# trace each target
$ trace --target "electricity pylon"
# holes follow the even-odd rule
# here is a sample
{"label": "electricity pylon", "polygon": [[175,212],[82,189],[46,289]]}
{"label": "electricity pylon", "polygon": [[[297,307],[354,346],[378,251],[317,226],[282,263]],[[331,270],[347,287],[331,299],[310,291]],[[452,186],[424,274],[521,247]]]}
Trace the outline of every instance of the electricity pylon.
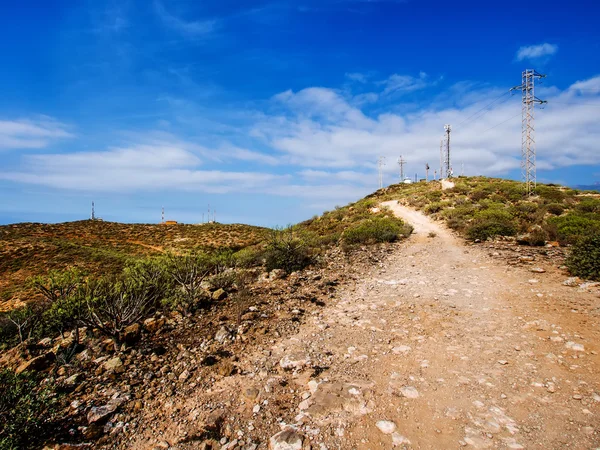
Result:
{"label": "electricity pylon", "polygon": [[405,161],[401,155],[399,159],[398,158],[398,163],[400,166],[400,182],[402,183],[404,180],[404,166],[406,163],[406,159]]}
{"label": "electricity pylon", "polygon": [[513,87],[511,91],[518,90],[522,91],[522,153],[521,170],[527,196],[532,196],[536,187],[536,151],[535,138],[534,115],[534,108],[535,104],[543,104],[548,102],[536,98],[534,92],[535,80],[547,77],[532,69],[528,69],[522,72],[522,85]]}
{"label": "electricity pylon", "polygon": [[439,180],[443,179],[444,156],[445,140],[445,136],[442,136],[440,143],[440,163]]}
{"label": "electricity pylon", "polygon": [[380,190],[383,186],[383,166],[385,166],[385,157],[381,156],[378,159],[378,173],[379,188]]}
{"label": "electricity pylon", "polygon": [[446,178],[451,178],[452,176],[451,162],[450,155],[450,141],[451,125],[445,125],[444,127],[446,134],[446,138],[445,142],[446,146],[445,153],[444,167],[446,174]]}

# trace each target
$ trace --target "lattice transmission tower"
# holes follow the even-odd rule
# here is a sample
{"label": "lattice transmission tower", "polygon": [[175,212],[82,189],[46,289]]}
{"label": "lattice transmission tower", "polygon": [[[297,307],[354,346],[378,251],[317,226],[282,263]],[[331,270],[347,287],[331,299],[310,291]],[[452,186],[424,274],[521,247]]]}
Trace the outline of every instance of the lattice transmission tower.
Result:
{"label": "lattice transmission tower", "polygon": [[404,176],[404,166],[406,163],[406,159],[405,161],[401,155],[399,159],[398,158],[398,163],[400,167],[400,183],[404,182],[405,177]]}
{"label": "lattice transmission tower", "polygon": [[446,139],[445,140],[446,147],[445,150],[444,168],[446,173],[446,178],[452,178],[452,171],[450,155],[450,145],[451,125],[444,125]]}
{"label": "lattice transmission tower", "polygon": [[383,186],[383,166],[385,166],[385,157],[381,156],[378,159],[378,179],[379,188],[380,190]]}
{"label": "lattice transmission tower", "polygon": [[522,178],[525,185],[526,192],[528,196],[532,195],[536,187],[536,149],[535,138],[534,115],[535,104],[543,104],[548,102],[538,99],[534,94],[535,80],[547,77],[532,69],[528,69],[522,72],[522,84],[514,87],[510,91],[520,90],[522,93],[522,146],[521,151],[522,155],[521,166]]}

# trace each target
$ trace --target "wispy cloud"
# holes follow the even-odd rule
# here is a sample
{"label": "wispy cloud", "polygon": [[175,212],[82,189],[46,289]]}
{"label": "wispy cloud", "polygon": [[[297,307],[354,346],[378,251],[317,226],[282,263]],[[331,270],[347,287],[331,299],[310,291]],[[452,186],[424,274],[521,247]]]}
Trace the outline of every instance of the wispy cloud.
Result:
{"label": "wispy cloud", "polygon": [[214,19],[187,21],[169,12],[161,2],[160,0],[154,0],[154,7],[157,15],[164,24],[171,29],[187,37],[196,38],[208,36],[216,30],[219,25],[219,20]]}
{"label": "wispy cloud", "polygon": [[53,142],[61,139],[72,138],[74,135],[67,130],[67,126],[47,116],[42,116],[35,119],[0,120],[0,150],[5,149],[26,149],[45,148]]}
{"label": "wispy cloud", "polygon": [[596,94],[600,93],[600,76],[596,76],[587,80],[579,81],[573,84],[570,88],[570,90],[575,91],[586,93],[591,93]]}
{"label": "wispy cloud", "polygon": [[[153,191],[159,189],[171,189],[219,193],[255,191],[287,177],[261,172],[227,171],[220,169],[201,168],[204,160],[199,155],[206,153],[206,149],[193,143],[177,139],[170,141],[152,139],[148,141],[121,147],[114,147],[99,151],[35,155],[25,156],[25,169],[6,172],[0,172],[0,179],[47,186],[54,188],[84,191],[109,192]],[[241,157],[250,157],[246,154]]]}
{"label": "wispy cloud", "polygon": [[386,80],[379,82],[379,84],[384,85],[383,95],[389,95],[399,93],[405,93],[420,90],[435,84],[435,81],[431,81],[425,72],[420,72],[419,76],[415,77],[408,75],[393,74]]}
{"label": "wispy cloud", "polygon": [[369,80],[367,75],[362,73],[355,72],[353,73],[347,73],[346,72],[345,77],[352,81],[358,82],[361,83],[365,83]]}
{"label": "wispy cloud", "polygon": [[[466,174],[501,175],[519,167],[521,130],[519,98],[510,96],[489,110],[485,108],[491,98],[497,97],[498,91],[487,86],[477,89],[469,103],[436,108],[426,107],[404,114],[387,111],[372,118],[339,91],[325,88],[309,88],[295,93],[288,91],[281,96],[289,109],[286,114],[269,116],[254,126],[253,134],[284,155],[291,163],[316,172],[303,172],[303,176],[309,175],[314,179],[318,174],[351,171],[373,173],[378,155],[388,156],[387,174],[398,172],[394,162],[401,153],[411,166],[408,170],[421,173],[426,162],[435,167],[435,161],[439,160],[439,140],[445,123],[456,124],[453,135],[455,162],[464,162]],[[577,103],[569,104],[575,87],[595,88],[597,79],[578,81],[565,92],[555,88],[544,97],[550,103],[536,118],[539,170],[576,165],[596,164],[597,158],[596,142],[600,139],[600,127],[585,101],[596,102],[600,99],[597,94],[580,95]]]}
{"label": "wispy cloud", "polygon": [[558,50],[558,46],[553,44],[545,43],[537,45],[525,46],[520,47],[516,55],[516,61],[522,61],[528,59],[537,59],[554,55]]}

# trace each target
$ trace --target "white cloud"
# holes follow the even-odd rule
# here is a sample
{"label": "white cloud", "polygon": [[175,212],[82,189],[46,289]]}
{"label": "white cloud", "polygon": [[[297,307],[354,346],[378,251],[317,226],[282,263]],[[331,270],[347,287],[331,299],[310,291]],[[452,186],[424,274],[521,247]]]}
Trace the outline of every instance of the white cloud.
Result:
{"label": "white cloud", "polygon": [[423,89],[433,84],[433,82],[429,81],[427,73],[420,72],[419,76],[415,77],[408,75],[393,74],[386,80],[379,83],[385,86],[383,93],[383,95],[388,95],[396,93],[405,93]]}
{"label": "white cloud", "polygon": [[72,138],[74,135],[67,130],[67,126],[49,117],[42,116],[36,119],[0,120],[0,150],[5,149],[28,149],[45,148],[53,142],[61,139]]}
{"label": "white cloud", "polygon": [[355,72],[356,73],[346,73],[345,75],[349,80],[354,81],[361,83],[366,83],[368,80],[368,76],[364,74]]}
{"label": "white cloud", "polygon": [[591,93],[596,94],[600,93],[600,76],[596,76],[587,80],[579,81],[573,84],[570,88],[571,91],[576,91],[586,93]]}
{"label": "white cloud", "polygon": [[209,35],[215,31],[218,27],[218,20],[206,20],[186,21],[170,13],[165,7],[160,0],[155,0],[154,5],[156,13],[163,23],[168,27],[187,37],[204,37]]}
{"label": "white cloud", "polygon": [[[289,91],[281,96],[289,108],[284,114],[268,116],[254,126],[253,134],[264,140],[265,144],[279,151],[292,164],[305,167],[309,172],[299,172],[305,178],[315,179],[319,174],[333,183],[337,174],[350,170],[371,175],[375,187],[375,163],[379,154],[387,157],[386,173],[389,181],[397,178],[398,166],[394,163],[400,154],[408,161],[407,172],[423,174],[425,163],[429,163],[433,170],[439,166],[439,144],[445,123],[453,124],[452,147],[455,172],[459,174],[462,162],[467,174],[501,175],[520,166],[520,97],[508,95],[488,109],[483,108],[499,94],[494,88],[479,88],[471,98],[471,103],[458,107],[436,108],[422,108],[409,114],[385,113],[370,117],[338,91],[319,87],[317,90],[306,89],[297,93]],[[599,77],[577,82],[564,92],[555,88],[549,89],[545,98],[550,103],[536,114],[536,135],[539,169],[548,169],[577,164],[597,164],[599,153],[597,143],[600,139],[600,125],[585,102],[600,99],[597,95],[577,96],[577,103],[570,104],[573,89],[584,86],[588,88],[596,86]]]}
{"label": "white cloud", "polygon": [[[0,179],[80,191],[130,192],[163,189],[222,193],[226,192],[255,193],[310,199],[316,204],[337,204],[357,199],[377,188],[377,156],[385,156],[387,163],[384,169],[386,184],[399,180],[397,159],[401,154],[407,162],[406,173],[423,177],[426,162],[431,166],[430,175],[439,167],[439,146],[444,124],[453,124],[452,153],[455,173],[461,173],[463,164],[466,175],[502,175],[519,168],[521,135],[520,97],[508,95],[486,108],[500,94],[496,88],[471,86],[466,101],[460,86],[447,91],[457,93],[457,101],[444,101],[438,105],[459,105],[412,109],[410,113],[397,113],[403,104],[397,102],[384,113],[372,116],[348,92],[318,87],[283,92],[272,99],[271,114],[261,113],[250,115],[252,123],[235,137],[245,136],[244,146],[240,146],[224,141],[207,146],[163,132],[127,134],[126,144],[91,152],[61,153],[25,156],[21,168],[0,172]],[[600,103],[600,93],[593,90],[600,84],[600,77],[578,81],[564,91],[550,85],[543,94],[548,104],[536,113],[537,162],[539,171],[575,165],[597,165],[599,158],[600,125],[589,104]],[[64,128],[39,127],[37,134],[63,137]],[[7,131],[0,126],[0,136]],[[30,135],[35,133],[25,126]]]}
{"label": "white cloud", "polygon": [[526,59],[537,59],[542,57],[554,55],[558,50],[558,46],[553,44],[545,43],[537,45],[525,46],[520,47],[516,55],[516,61],[522,61]]}

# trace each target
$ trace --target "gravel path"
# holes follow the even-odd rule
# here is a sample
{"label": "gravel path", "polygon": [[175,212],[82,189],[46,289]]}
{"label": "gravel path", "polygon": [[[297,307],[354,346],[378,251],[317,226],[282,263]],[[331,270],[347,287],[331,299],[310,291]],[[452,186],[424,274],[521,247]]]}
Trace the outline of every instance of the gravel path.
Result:
{"label": "gravel path", "polygon": [[[532,273],[529,267],[508,266],[504,260],[493,257],[485,245],[469,245],[439,224],[419,213],[394,202],[384,204],[415,227],[415,234],[398,245],[388,258],[373,263],[365,273],[339,288],[334,299],[308,316],[293,337],[271,339],[266,346],[239,358],[239,375],[217,379],[211,391],[191,396],[181,403],[167,403],[165,411],[174,422],[163,422],[153,431],[167,438],[182,432],[173,425],[177,419],[186,418],[191,427],[218,405],[229,409],[223,414],[237,417],[231,432],[242,444],[223,437],[223,448],[267,449],[270,436],[291,426],[282,437],[288,443],[272,449],[300,449],[309,442],[313,449],[386,449],[394,448],[449,449],[462,448],[555,449],[564,448],[591,449],[600,447],[600,300],[595,293],[562,285],[567,275],[546,262],[545,273]],[[148,448],[147,435],[130,448]]]}
{"label": "gravel path", "polygon": [[[341,293],[341,300],[302,328],[300,335],[277,345],[272,353],[277,358],[287,355],[330,355],[328,369],[313,381],[311,397],[299,404],[297,422],[304,425],[304,431],[328,448],[355,449],[404,447],[440,449],[468,447],[475,448],[594,448],[600,446],[600,380],[598,351],[598,315],[581,324],[574,313],[564,309],[574,291],[562,285],[549,274],[546,280],[533,281],[534,275],[522,269],[510,268],[490,258],[483,249],[466,245],[449,231],[420,213],[389,201],[385,206],[414,226],[415,232],[387,262]],[[539,303],[550,304],[546,311],[536,310]]]}

